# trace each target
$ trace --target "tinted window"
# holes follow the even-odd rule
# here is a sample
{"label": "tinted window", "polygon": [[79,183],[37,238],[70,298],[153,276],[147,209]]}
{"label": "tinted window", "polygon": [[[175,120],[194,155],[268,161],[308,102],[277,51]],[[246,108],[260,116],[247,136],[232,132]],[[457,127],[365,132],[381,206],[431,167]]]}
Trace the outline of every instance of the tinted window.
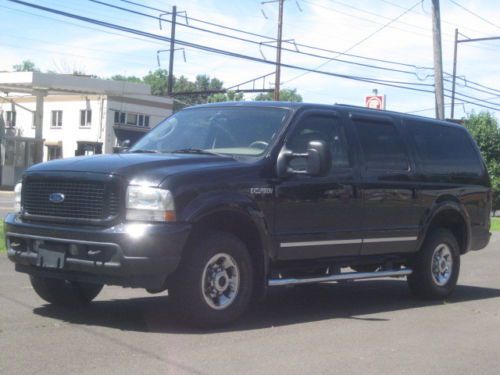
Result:
{"label": "tinted window", "polygon": [[407,128],[414,141],[418,159],[420,160],[423,170],[430,173],[455,173],[460,172],[471,173],[480,173],[480,164],[479,159],[471,141],[466,131],[450,126],[444,126],[425,122],[407,121]]}
{"label": "tinted window", "polygon": [[359,136],[364,155],[366,167],[372,169],[407,170],[409,166],[407,154],[403,142],[394,125],[387,123],[363,121],[357,121],[356,126]]}
{"label": "tinted window", "polygon": [[[345,130],[341,124],[339,119],[335,117],[318,115],[311,115],[302,119],[298,125],[287,143],[287,147],[294,152],[299,153],[306,153],[309,141],[323,141],[329,144],[332,156],[332,163],[333,167],[341,168],[350,167],[351,163],[349,157],[348,147]],[[296,158],[291,161],[292,168],[297,169],[305,169],[306,163],[304,158]]]}

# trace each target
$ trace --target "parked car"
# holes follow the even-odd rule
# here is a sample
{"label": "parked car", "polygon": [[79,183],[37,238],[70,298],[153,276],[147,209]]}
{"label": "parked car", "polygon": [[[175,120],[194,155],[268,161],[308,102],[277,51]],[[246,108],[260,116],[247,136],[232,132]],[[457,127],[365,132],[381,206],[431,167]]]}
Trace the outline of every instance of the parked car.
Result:
{"label": "parked car", "polygon": [[168,289],[169,297],[184,318],[199,326],[217,326],[236,320],[251,302],[263,297],[269,287],[357,279],[406,276],[411,291],[424,298],[443,299],[453,291],[459,275],[460,257],[469,251],[483,249],[489,241],[491,194],[489,177],[477,147],[466,129],[456,124],[403,114],[341,105],[334,106],[272,102],[205,104],[180,111],[149,132],[126,153],[65,159],[34,165],[26,171],[18,191],[19,208],[5,219],[8,254],[19,272],[29,273],[34,290],[47,302],[62,305],[91,302],[105,284],[144,288],[153,293]]}

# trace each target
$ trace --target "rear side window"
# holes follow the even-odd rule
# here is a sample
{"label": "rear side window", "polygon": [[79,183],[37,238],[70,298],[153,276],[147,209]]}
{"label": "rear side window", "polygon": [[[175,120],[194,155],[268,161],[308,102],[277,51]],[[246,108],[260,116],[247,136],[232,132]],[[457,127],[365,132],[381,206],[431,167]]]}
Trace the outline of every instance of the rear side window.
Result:
{"label": "rear side window", "polygon": [[471,140],[465,130],[458,129],[454,127],[423,122],[411,121],[406,121],[407,128],[414,142],[418,159],[424,172],[430,173],[443,174],[455,173],[462,174],[481,174],[480,161]]}
{"label": "rear side window", "polygon": [[371,169],[399,170],[404,171],[408,170],[409,164],[406,149],[402,139],[394,125],[389,123],[365,121],[355,121],[356,128],[359,136],[364,155],[366,168]]}

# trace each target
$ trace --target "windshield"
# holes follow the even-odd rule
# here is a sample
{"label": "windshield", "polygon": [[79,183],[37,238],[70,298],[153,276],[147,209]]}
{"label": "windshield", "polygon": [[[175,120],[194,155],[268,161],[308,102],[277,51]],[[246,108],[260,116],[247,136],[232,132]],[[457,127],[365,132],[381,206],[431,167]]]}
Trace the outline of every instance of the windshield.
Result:
{"label": "windshield", "polygon": [[131,148],[129,152],[159,152],[163,153],[176,152],[205,152],[210,153],[249,156],[258,156],[263,154],[277,135],[288,113],[287,109],[278,108],[240,107],[213,107],[186,110],[179,112],[163,121],[140,140]]}

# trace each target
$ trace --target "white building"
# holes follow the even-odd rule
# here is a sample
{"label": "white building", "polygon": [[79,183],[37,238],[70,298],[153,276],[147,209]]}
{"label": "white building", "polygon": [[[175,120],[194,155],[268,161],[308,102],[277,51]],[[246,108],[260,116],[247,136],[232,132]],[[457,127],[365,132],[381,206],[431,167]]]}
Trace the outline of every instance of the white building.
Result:
{"label": "white building", "polygon": [[[0,73],[0,138],[3,138],[1,185],[10,185],[24,169],[36,160],[36,148],[37,124],[42,123],[38,128],[39,138],[43,139],[43,160],[81,155],[113,152],[113,148],[128,138],[133,143],[146,132],[172,113],[172,99],[150,95],[150,85],[99,79],[79,76],[30,72],[17,72],[13,73]],[[1,130],[3,121],[5,130]]]}

